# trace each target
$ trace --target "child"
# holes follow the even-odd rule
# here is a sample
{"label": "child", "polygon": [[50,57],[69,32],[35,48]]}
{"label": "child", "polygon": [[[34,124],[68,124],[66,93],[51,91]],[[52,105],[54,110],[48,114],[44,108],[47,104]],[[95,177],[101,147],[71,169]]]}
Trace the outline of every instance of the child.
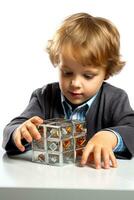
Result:
{"label": "child", "polygon": [[106,169],[112,167],[117,167],[117,162],[116,157],[127,158],[131,159],[134,154],[134,112],[130,106],[127,94],[121,89],[115,87],[105,82],[109,77],[119,72],[125,64],[120,58],[120,37],[117,29],[109,20],[98,17],[94,17],[86,13],[77,13],[65,19],[63,23],[56,32],[52,40],[50,40],[47,48],[52,64],[58,68],[59,72],[59,83],[53,83],[45,86],[34,91],[32,95],[28,106],[20,116],[14,119],[5,127],[4,132],[3,146],[6,150],[8,154],[14,154],[26,151],[30,149],[30,144],[33,138],[37,140],[41,137],[36,127],[38,125],[44,122],[42,120],[59,117],[64,117],[68,119],[73,119],[86,120],[88,133],[87,144],[82,155],[81,162],[81,166],[88,164],[93,163],[96,169],[103,167]]}

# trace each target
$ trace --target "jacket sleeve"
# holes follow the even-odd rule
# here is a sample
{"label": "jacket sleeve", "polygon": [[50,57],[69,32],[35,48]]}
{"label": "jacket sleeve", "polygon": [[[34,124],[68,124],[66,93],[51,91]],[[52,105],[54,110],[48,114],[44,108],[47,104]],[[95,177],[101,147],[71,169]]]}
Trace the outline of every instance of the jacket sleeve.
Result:
{"label": "jacket sleeve", "polygon": [[123,152],[117,152],[117,157],[130,158],[133,156],[134,156],[134,112],[131,107],[129,101],[127,93],[123,91],[118,94],[116,94],[113,100],[111,97],[109,109],[110,107],[109,113],[112,123],[111,122],[112,126],[110,127],[109,128],[118,133],[119,133],[122,138],[124,143],[127,148],[127,151]]}

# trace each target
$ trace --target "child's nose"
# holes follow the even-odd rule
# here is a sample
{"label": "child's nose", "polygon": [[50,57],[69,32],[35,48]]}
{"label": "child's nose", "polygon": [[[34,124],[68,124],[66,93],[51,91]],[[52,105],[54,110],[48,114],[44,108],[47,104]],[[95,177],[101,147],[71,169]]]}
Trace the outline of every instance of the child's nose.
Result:
{"label": "child's nose", "polygon": [[81,85],[80,79],[78,78],[76,78],[71,81],[71,86],[76,87],[80,87]]}

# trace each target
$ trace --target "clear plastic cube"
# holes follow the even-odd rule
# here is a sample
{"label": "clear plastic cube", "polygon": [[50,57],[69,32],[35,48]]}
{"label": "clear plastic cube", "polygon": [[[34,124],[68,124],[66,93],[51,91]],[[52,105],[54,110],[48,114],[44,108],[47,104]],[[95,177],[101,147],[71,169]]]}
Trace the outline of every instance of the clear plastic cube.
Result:
{"label": "clear plastic cube", "polygon": [[43,124],[37,127],[38,130],[41,135],[41,139],[39,140],[33,140],[32,145],[33,156],[32,157],[32,161],[44,164],[54,165],[61,166],[65,164],[73,163],[77,162],[80,158],[81,156],[80,152],[82,152],[86,144],[86,126],[85,122],[76,120],[66,120],[58,118],[47,120],[43,123]]}

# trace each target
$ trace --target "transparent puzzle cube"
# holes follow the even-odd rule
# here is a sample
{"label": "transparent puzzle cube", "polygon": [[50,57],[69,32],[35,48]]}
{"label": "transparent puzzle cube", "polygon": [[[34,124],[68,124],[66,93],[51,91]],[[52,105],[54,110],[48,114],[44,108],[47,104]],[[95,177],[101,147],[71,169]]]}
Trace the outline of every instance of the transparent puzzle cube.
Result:
{"label": "transparent puzzle cube", "polygon": [[41,139],[39,140],[33,140],[32,145],[32,161],[45,164],[61,166],[65,164],[71,163],[75,163],[80,159],[81,155],[86,143],[86,136],[87,132],[86,125],[84,121],[72,120],[67,120],[59,118],[55,118],[57,119],[51,119],[46,121],[41,125],[37,127],[41,135]]}

